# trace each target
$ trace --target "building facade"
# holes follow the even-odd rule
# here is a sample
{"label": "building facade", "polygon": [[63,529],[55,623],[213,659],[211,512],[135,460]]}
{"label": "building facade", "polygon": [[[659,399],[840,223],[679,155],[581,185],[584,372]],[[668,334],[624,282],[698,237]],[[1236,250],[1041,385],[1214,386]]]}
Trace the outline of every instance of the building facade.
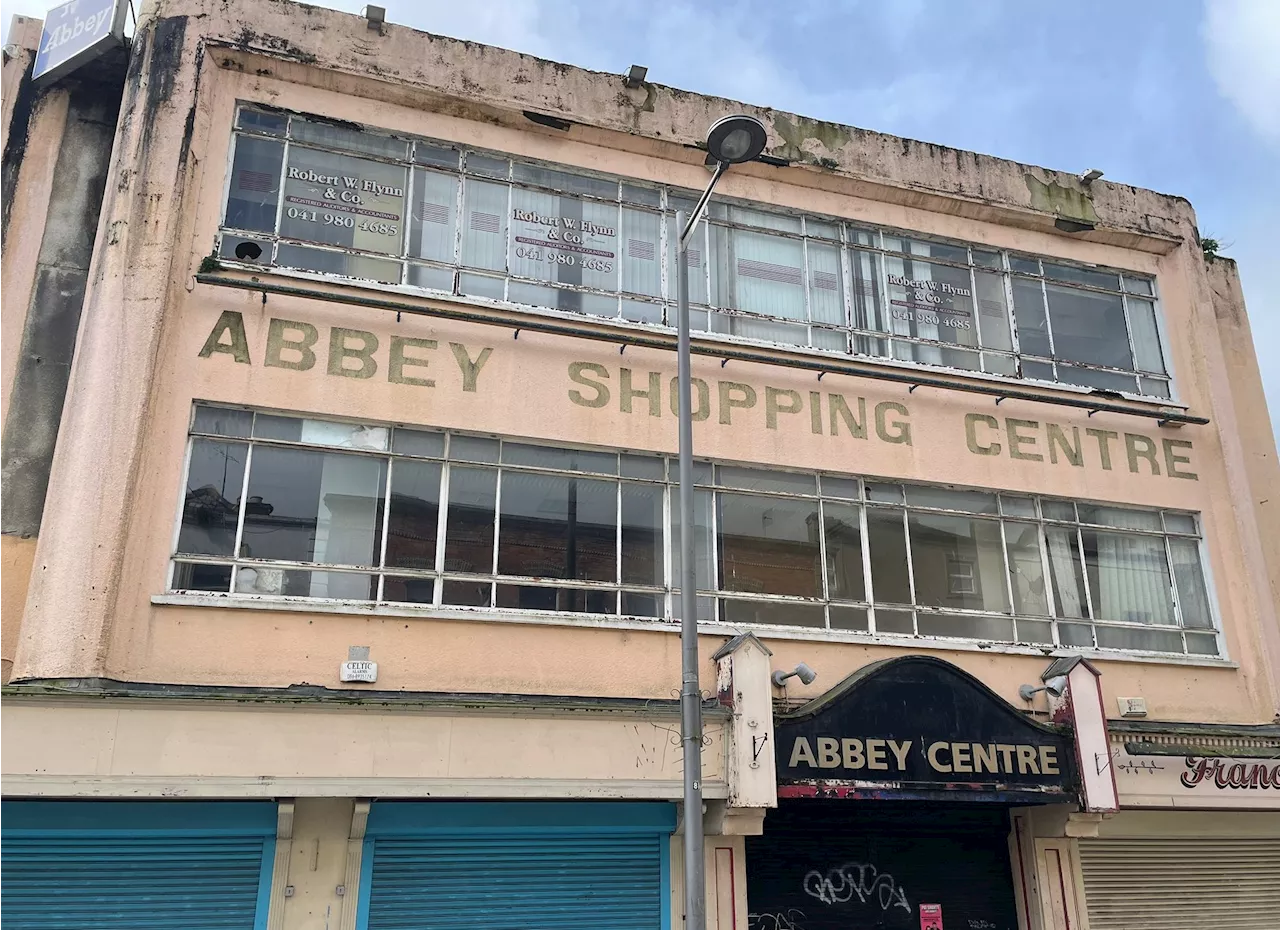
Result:
{"label": "building facade", "polygon": [[[707,730],[703,754],[708,922],[716,930],[958,926],[971,930],[1269,926],[1280,900],[1280,533],[1280,473],[1234,265],[1204,258],[1190,205],[1178,198],[690,93],[297,4],[164,0],[144,5],[130,47],[51,83],[29,79],[41,23],[18,18],[4,66],[4,908],[15,927],[164,925],[302,928],[682,926],[681,797],[674,221],[707,183],[702,133],[719,116],[746,111],[769,127],[766,155],[727,174],[687,256],[692,302],[699,632]],[[805,662],[817,679],[771,680]]]}

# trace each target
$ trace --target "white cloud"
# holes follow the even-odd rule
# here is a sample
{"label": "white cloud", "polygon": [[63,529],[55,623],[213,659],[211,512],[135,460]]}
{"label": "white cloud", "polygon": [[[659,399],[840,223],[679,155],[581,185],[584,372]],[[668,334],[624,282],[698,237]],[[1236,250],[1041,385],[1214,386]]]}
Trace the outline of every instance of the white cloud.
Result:
{"label": "white cloud", "polygon": [[1220,93],[1230,101],[1258,134],[1280,145],[1280,4],[1274,0],[1207,0],[1203,30],[1208,66]]}

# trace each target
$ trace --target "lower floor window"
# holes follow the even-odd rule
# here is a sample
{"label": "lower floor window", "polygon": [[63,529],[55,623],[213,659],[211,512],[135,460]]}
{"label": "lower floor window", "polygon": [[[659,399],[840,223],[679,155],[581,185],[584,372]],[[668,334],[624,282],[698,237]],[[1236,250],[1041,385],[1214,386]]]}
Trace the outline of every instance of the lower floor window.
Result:
{"label": "lower floor window", "polygon": [[[173,590],[643,618],[661,622],[679,619],[680,525],[675,462],[661,456],[547,446],[440,431],[321,420],[201,405],[194,413],[184,505],[173,562]],[[1054,647],[1212,655],[1221,651],[1202,562],[1199,520],[1189,512],[1111,506],[1036,496],[890,482],[844,475],[748,468],[703,462],[695,465],[695,570],[700,621],[849,631],[888,636],[951,637]]]}

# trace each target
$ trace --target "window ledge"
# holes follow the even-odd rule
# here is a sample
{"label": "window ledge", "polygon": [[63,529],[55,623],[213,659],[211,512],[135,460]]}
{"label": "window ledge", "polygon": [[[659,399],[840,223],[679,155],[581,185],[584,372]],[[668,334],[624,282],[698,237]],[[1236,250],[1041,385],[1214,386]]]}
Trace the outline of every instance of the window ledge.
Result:
{"label": "window ledge", "polygon": [[[302,613],[532,624],[536,625],[662,632],[678,636],[680,629],[674,622],[578,614],[540,614],[497,611],[489,608],[397,606],[375,602],[221,594],[173,593],[152,596],[151,605],[276,611]],[[749,629],[762,639],[814,641],[1046,657],[1081,656],[1098,660],[1236,669],[1239,663],[1223,658],[1185,655],[1128,653],[1067,647],[1035,646],[971,640],[759,625],[745,626],[699,622],[699,634],[731,637]]]}
{"label": "window ledge", "polygon": [[[535,330],[560,331],[575,324],[574,331],[560,334],[585,336],[607,342],[641,345],[650,340],[674,351],[677,331],[669,327],[516,304],[501,300],[428,291],[420,288],[349,278],[337,278],[302,270],[256,266],[220,259],[217,273],[199,272],[194,275],[196,283],[297,296],[404,312]],[[1000,398],[1014,397],[1063,406],[1141,416],[1165,422],[1207,424],[1209,419],[1188,415],[1189,405],[1182,401],[1122,393],[1118,401],[1096,393],[1088,387],[1018,378],[987,372],[920,364],[893,358],[846,354],[699,331],[692,334],[694,354],[786,365],[923,386],[964,391]],[[501,313],[501,318],[443,311],[441,301]],[[348,295],[349,290],[367,291],[385,298]],[[305,284],[322,285],[324,289],[308,289]],[[766,352],[769,358],[755,357]]]}

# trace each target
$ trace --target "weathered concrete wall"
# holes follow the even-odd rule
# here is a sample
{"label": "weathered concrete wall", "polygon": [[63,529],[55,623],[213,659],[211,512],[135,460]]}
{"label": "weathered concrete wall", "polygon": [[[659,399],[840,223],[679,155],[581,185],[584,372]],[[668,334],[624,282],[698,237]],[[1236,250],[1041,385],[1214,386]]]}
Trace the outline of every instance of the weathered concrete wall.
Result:
{"label": "weathered concrete wall", "polygon": [[[619,404],[620,355],[603,344],[528,333],[515,342],[505,328],[408,315],[402,320],[353,306],[214,289],[190,278],[217,235],[235,101],[248,100],[548,161],[696,189],[707,179],[694,143],[711,119],[741,106],[659,87],[646,88],[640,104],[621,88],[621,79],[392,27],[380,37],[356,17],[276,2],[231,4],[186,0],[153,7],[140,23],[99,249],[88,292],[64,433],[53,466],[61,507],[46,518],[42,539],[15,678],[113,677],[127,680],[277,685],[334,682],[347,645],[371,643],[392,688],[666,696],[678,685],[678,641],[671,629],[612,629],[375,611],[217,609],[182,602],[152,603],[164,591],[191,403],[196,398],[349,418],[461,428],[567,443],[596,443],[671,453],[675,447],[675,417]],[[803,368],[697,359],[696,377],[753,385],[762,399],[754,410],[699,422],[695,442],[705,456],[1196,510],[1203,514],[1229,655],[1240,667],[1105,661],[1105,695],[1143,694],[1161,719],[1236,722],[1270,721],[1276,707],[1259,626],[1271,599],[1248,568],[1260,550],[1256,516],[1232,505],[1244,472],[1223,351],[1189,206],[1179,199],[1097,182],[1085,200],[1028,183],[1027,174],[1071,192],[1071,178],[979,156],[932,155],[914,143],[759,111],[772,124],[776,151],[788,145],[835,163],[802,168],[750,165],[724,179],[723,194],[872,223],[1158,275],[1179,399],[1212,424],[1175,429],[1112,413],[1094,416],[1024,400],[995,404],[958,393],[837,375],[819,382]],[[386,380],[385,353],[368,380],[329,375],[324,358],[307,371],[265,365],[265,334],[273,318],[306,322],[326,336],[333,325],[373,332],[384,349],[399,334],[438,341],[429,363],[434,388]],[[762,406],[769,386],[807,396],[814,390],[905,408],[912,442],[816,432],[803,415],[768,425]],[[1009,418],[1072,430],[1144,435],[1161,453],[1155,464],[1094,453],[1078,466],[1049,457],[1043,435],[1034,460],[1008,453]],[[902,652],[898,647],[774,637],[769,641],[779,668],[805,660],[823,676],[805,695],[818,693],[868,661]],[[1046,657],[982,653],[976,649],[944,653],[1013,701],[1019,684],[1037,679]],[[250,358],[201,350],[225,312],[244,326]],[[467,391],[447,343],[494,348],[475,391]],[[675,371],[671,353],[628,348],[625,367],[666,380]],[[573,362],[603,367],[612,393],[606,401],[569,377]],[[1054,230],[1055,212],[1090,210],[1099,229],[1080,238]],[[531,123],[522,111],[573,115],[566,132]],[[1195,479],[1171,472],[1164,448],[1188,451]],[[990,455],[975,452],[965,428],[970,413],[981,430]]]}

